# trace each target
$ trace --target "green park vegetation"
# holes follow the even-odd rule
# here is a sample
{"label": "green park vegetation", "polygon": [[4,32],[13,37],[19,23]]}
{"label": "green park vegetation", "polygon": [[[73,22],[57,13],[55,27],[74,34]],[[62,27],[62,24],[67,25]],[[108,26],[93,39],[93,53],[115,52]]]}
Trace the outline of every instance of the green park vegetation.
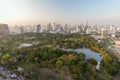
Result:
{"label": "green park vegetation", "polygon": [[[116,58],[110,55],[109,56],[109,51],[105,50],[100,44],[98,44],[96,40],[88,35],[74,34],[60,34],[40,33],[25,33],[27,34],[15,35],[11,35],[2,39],[0,39],[0,51],[2,54],[0,55],[0,59],[1,65],[13,71],[26,77],[26,79],[31,80],[64,80],[68,79],[73,80],[84,80],[82,79],[91,80],[111,80],[113,76],[117,73],[119,68],[119,64]],[[82,53],[78,53],[71,51],[65,51],[60,48],[70,48],[74,49],[79,48],[83,48],[83,47],[87,48],[91,48],[90,49],[100,53],[104,56],[102,61],[100,70],[96,70],[96,65],[97,63],[95,59],[93,58],[91,58],[86,61],[85,60],[85,55]],[[32,44],[32,46],[28,47],[19,48],[19,45],[24,43],[28,43]],[[18,67],[20,67],[24,69],[23,71],[18,71]]]}

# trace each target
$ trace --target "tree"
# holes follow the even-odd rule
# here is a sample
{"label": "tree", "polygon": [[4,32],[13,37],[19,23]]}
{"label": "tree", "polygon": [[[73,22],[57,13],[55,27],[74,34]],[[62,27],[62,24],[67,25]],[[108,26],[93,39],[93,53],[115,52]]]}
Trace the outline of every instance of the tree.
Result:
{"label": "tree", "polygon": [[97,61],[93,58],[91,58],[86,61],[89,63],[95,65],[97,65]]}
{"label": "tree", "polygon": [[3,63],[7,62],[10,58],[11,55],[7,53],[8,54],[4,54],[2,57],[2,61],[1,59],[2,63]]}
{"label": "tree", "polygon": [[57,68],[58,67],[61,67],[63,63],[61,60],[58,60],[56,63]]}
{"label": "tree", "polygon": [[80,57],[80,60],[84,61],[85,59],[85,54],[83,53],[79,53],[78,57]]}

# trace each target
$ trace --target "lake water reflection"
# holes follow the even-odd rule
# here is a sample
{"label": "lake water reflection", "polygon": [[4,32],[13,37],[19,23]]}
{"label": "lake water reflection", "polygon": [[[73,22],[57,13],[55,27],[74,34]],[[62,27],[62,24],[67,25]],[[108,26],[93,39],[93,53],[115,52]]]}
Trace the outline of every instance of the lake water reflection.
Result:
{"label": "lake water reflection", "polygon": [[94,58],[95,60],[100,62],[102,59],[103,58],[101,54],[94,51],[88,48],[84,48],[72,49],[68,49],[62,48],[63,50],[70,51],[74,51],[78,53],[82,52],[83,53],[86,55],[85,60],[87,60],[91,58]]}

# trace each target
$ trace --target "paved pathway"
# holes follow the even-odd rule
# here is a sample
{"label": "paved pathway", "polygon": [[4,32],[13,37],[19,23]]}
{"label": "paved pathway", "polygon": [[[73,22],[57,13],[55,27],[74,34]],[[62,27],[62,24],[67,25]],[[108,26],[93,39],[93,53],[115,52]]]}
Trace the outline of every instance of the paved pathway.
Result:
{"label": "paved pathway", "polygon": [[120,80],[120,70],[119,68],[119,73],[115,76],[113,80]]}

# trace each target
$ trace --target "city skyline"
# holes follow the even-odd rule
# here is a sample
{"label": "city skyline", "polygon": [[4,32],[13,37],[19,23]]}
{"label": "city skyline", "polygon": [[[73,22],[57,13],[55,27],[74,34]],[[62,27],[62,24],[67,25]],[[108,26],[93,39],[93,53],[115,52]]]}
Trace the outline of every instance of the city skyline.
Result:
{"label": "city skyline", "polygon": [[62,24],[80,24],[84,23],[86,19],[88,20],[90,25],[97,24],[103,25],[107,24],[120,25],[119,20],[120,22],[120,9],[119,11],[120,5],[119,6],[120,1],[118,0],[99,0],[101,1],[93,0],[0,0],[0,23],[5,23],[11,25],[9,26],[20,25],[25,25],[40,24],[38,23],[44,24],[55,21]]}

